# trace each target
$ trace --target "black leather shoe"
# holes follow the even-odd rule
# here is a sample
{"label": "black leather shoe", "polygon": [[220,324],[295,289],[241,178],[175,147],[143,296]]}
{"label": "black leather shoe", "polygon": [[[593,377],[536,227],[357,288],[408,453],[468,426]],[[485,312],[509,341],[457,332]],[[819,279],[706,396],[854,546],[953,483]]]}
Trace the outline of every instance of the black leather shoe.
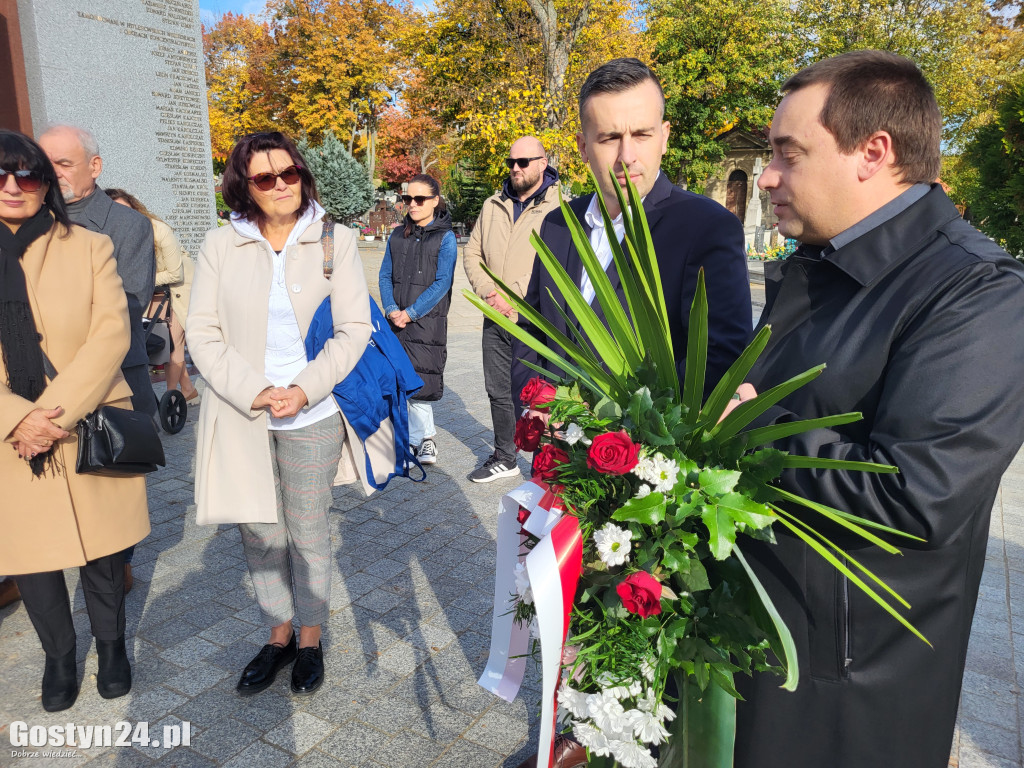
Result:
{"label": "black leather shoe", "polygon": [[245,668],[236,688],[239,694],[243,696],[253,695],[264,690],[273,684],[277,673],[281,668],[291,663],[296,657],[296,640],[294,634],[291,639],[285,646],[270,644],[264,645],[260,651],[249,663]]}
{"label": "black leather shoe", "polygon": [[313,693],[321,686],[324,680],[324,672],[322,643],[318,643],[317,647],[298,648],[296,661],[292,671],[291,684],[291,691],[297,694],[304,695]]}
{"label": "black leather shoe", "polygon": [[77,674],[76,652],[74,647],[69,653],[61,657],[46,656],[42,681],[42,693],[41,702],[44,709],[49,712],[55,712],[68,709],[75,703],[79,690]]}
{"label": "black leather shoe", "polygon": [[132,671],[126,652],[125,639],[122,637],[113,641],[107,641],[96,638],[96,648],[98,656],[97,689],[102,698],[108,699],[117,698],[125,695],[131,690],[132,682]]}

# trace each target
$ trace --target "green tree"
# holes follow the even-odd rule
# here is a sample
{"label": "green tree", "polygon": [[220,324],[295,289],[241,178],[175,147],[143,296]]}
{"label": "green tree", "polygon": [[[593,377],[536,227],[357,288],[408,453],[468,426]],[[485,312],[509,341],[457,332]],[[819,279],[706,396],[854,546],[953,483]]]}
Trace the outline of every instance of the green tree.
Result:
{"label": "green tree", "polygon": [[800,65],[852,50],[871,48],[886,50],[908,57],[919,65],[933,86],[944,120],[944,140],[957,149],[963,147],[980,127],[992,119],[991,109],[1000,88],[1022,68],[1022,29],[1014,27],[1008,11],[998,12],[988,0],[799,0],[797,7],[798,34],[804,54]]}
{"label": "green tree", "polygon": [[485,174],[485,170],[478,166],[474,167],[469,163],[463,162],[453,166],[448,175],[442,182],[443,193],[453,221],[466,223],[468,229],[472,227],[486,200],[494,191],[489,185],[480,180]]}
{"label": "green tree", "polygon": [[977,184],[967,192],[969,209],[977,226],[998,242],[1012,254],[1024,260],[1024,78],[1019,78],[1015,84],[1004,89],[997,102],[996,120],[980,129],[964,151],[962,160],[977,171]]}
{"label": "green tree", "polygon": [[329,129],[323,136],[322,143],[313,147],[304,135],[296,144],[303,155],[316,182],[321,204],[330,216],[336,221],[345,222],[363,215],[372,205],[374,197],[373,187],[369,180],[366,167],[354,158]]}
{"label": "green tree", "polygon": [[730,128],[759,129],[769,125],[782,80],[794,71],[799,49],[789,4],[780,0],[704,0],[698,4],[684,0],[653,0],[648,7],[648,26],[653,40],[655,67],[666,94],[666,117],[671,123],[669,149],[662,166],[671,177],[700,187],[724,155],[724,148],[715,138]]}

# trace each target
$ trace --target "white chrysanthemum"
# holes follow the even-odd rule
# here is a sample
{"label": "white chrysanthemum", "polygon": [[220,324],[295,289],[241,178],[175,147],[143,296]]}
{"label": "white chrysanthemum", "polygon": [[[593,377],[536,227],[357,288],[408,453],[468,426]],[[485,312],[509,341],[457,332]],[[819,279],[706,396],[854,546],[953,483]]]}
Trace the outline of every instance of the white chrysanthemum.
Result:
{"label": "white chrysanthemum", "polygon": [[655,458],[654,479],[654,490],[659,492],[666,493],[672,490],[676,483],[678,472],[678,466],[675,460],[666,458],[658,453]]}
{"label": "white chrysanthemum", "polygon": [[569,445],[575,445],[577,442],[581,442],[585,445],[589,446],[592,442],[585,434],[584,430],[577,423],[570,423],[564,432],[563,438]]}
{"label": "white chrysanthemum", "polygon": [[649,660],[645,659],[640,665],[641,672],[648,681],[653,682],[654,678],[654,665]]}
{"label": "white chrysanthemum", "polygon": [[581,692],[572,688],[563,682],[558,692],[558,703],[576,718],[583,718],[587,717],[587,694]]}
{"label": "white chrysanthemum", "polygon": [[641,693],[642,688],[639,682],[634,680],[628,686],[619,684],[621,681],[614,679],[609,673],[603,673],[598,676],[596,681],[601,688],[603,693],[610,695],[619,700],[635,697]]}
{"label": "white chrysanthemum", "polygon": [[620,528],[612,523],[608,523],[594,533],[594,541],[597,547],[600,558],[607,566],[612,567],[624,564],[628,559],[628,555],[631,550],[631,544],[632,532],[627,529]]}
{"label": "white chrysanthemum", "polygon": [[647,497],[652,491],[651,485],[646,484],[642,484],[638,489],[635,495],[636,498],[641,499]]}
{"label": "white chrysanthemum", "polygon": [[578,742],[589,750],[593,755],[600,756],[610,756],[610,751],[609,742],[606,736],[596,727],[590,723],[582,722],[577,722],[573,724],[573,733]]}
{"label": "white chrysanthemum", "polygon": [[659,704],[656,711],[653,713],[663,722],[675,720],[676,714],[671,708],[664,704]]}
{"label": "white chrysanthemum", "polygon": [[532,590],[528,576],[525,563],[520,562],[515,565],[514,571],[516,592],[524,603],[530,604],[534,603]]}
{"label": "white chrysanthemum", "polygon": [[638,709],[629,711],[629,716],[633,729],[633,734],[641,741],[647,744],[660,744],[667,740],[669,734],[663,724],[661,719],[652,712]]}
{"label": "white chrysanthemum", "polygon": [[656,482],[656,458],[661,456],[661,454],[654,454],[654,456],[641,455],[638,459],[637,465],[632,469],[632,473],[641,479],[652,484]]}
{"label": "white chrysanthemum", "polygon": [[615,697],[602,692],[598,694],[591,694],[587,696],[587,714],[596,727],[600,729],[609,739],[630,735],[632,731],[632,726],[622,705]]}
{"label": "white chrysanthemum", "polygon": [[611,740],[609,744],[610,751],[615,760],[624,768],[657,768],[657,761],[651,754],[649,750],[631,740]]}

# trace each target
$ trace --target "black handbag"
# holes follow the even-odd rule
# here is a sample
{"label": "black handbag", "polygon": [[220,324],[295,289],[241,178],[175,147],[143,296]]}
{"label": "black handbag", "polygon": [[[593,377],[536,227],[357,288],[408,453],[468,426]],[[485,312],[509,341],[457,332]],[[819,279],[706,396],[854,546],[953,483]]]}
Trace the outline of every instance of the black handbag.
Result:
{"label": "black handbag", "polygon": [[[144,413],[110,406],[101,406],[96,410],[84,417],[77,425],[78,449],[75,471],[80,474],[92,474],[115,477],[140,475],[155,471],[166,463],[161,441],[152,417]],[[45,373],[52,382],[58,373],[47,355],[43,353]]]}
{"label": "black handbag", "polygon": [[145,413],[109,406],[102,406],[78,422],[78,451],[76,465],[76,473],[112,476],[135,476],[155,471],[166,463],[161,441],[151,417]]}

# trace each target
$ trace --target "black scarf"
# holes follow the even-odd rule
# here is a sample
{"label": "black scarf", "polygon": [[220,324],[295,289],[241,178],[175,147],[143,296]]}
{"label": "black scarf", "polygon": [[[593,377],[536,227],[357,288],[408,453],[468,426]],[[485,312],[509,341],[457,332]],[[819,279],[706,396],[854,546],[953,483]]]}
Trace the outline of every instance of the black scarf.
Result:
{"label": "black scarf", "polygon": [[[54,220],[48,207],[44,205],[35,215],[26,221],[14,233],[0,221],[0,348],[8,379],[8,386],[14,394],[34,402],[40,397],[46,385],[43,351],[29,301],[26,278],[20,261],[28,247],[37,239],[51,230]],[[35,476],[40,476],[52,460],[53,447],[31,459],[29,463]]]}

